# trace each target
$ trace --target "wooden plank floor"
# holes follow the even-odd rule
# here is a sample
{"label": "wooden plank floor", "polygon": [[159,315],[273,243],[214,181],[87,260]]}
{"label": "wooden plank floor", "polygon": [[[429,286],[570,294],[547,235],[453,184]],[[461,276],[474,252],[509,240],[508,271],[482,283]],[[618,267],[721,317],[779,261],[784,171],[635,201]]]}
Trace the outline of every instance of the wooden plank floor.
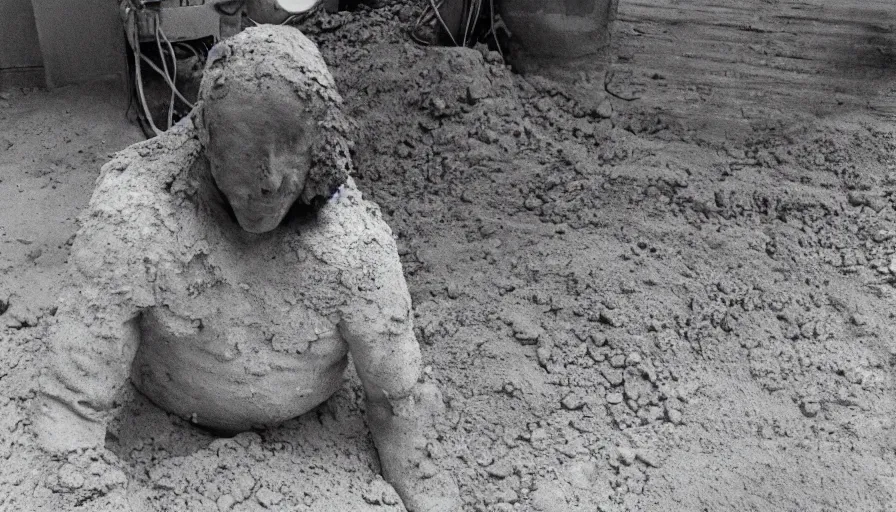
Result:
{"label": "wooden plank floor", "polygon": [[614,28],[613,69],[607,88],[623,97],[640,97],[639,101],[676,117],[692,119],[723,116],[749,118],[804,113],[824,115],[856,109],[867,109],[884,118],[896,118],[896,1],[880,0],[621,0],[618,20]]}

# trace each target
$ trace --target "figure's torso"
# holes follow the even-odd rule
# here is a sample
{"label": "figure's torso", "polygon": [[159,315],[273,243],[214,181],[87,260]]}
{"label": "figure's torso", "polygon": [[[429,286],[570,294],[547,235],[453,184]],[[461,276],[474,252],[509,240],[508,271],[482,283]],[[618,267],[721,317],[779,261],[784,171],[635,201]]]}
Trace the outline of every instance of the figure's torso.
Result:
{"label": "figure's torso", "polygon": [[339,226],[331,223],[292,221],[263,236],[242,232],[232,220],[219,217],[221,212],[180,208],[176,241],[154,267],[155,305],[141,312],[141,342],[130,374],[137,388],[161,407],[204,426],[230,431],[273,425],[306,412],[330,397],[341,386],[348,346],[339,334],[340,308],[348,300],[340,280],[348,270],[327,259],[326,254],[341,253]]}
{"label": "figure's torso", "polygon": [[[399,265],[390,232],[374,205],[364,201],[350,183],[312,219],[294,220],[267,234],[255,235],[242,231],[230,216],[205,193],[214,190],[197,141],[187,126],[126,150],[105,166],[73,249],[75,263],[98,287],[118,296],[123,310],[139,314],[141,337],[130,375],[138,388],[161,407],[207,426],[229,431],[274,424],[308,411],[331,395],[340,386],[348,348],[337,328],[351,304],[373,287],[371,269],[382,264]],[[371,260],[370,244],[389,250]]]}

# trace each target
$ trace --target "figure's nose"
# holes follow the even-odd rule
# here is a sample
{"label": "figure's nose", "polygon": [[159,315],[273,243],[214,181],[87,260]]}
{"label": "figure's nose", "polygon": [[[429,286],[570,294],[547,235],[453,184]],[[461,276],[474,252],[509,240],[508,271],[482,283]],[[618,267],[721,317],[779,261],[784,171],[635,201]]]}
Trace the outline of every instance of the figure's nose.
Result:
{"label": "figure's nose", "polygon": [[271,195],[272,194],[280,189],[283,179],[282,174],[268,171],[264,173],[261,184],[260,189],[263,196]]}

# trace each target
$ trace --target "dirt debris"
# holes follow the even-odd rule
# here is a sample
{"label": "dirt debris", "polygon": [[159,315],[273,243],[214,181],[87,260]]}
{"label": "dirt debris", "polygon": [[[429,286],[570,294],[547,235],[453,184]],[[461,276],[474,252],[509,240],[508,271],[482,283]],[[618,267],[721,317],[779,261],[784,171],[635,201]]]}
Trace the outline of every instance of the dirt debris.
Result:
{"label": "dirt debris", "polygon": [[[585,84],[573,91],[551,81],[513,76],[494,54],[483,50],[425,49],[408,44],[404,29],[416,8],[398,1],[384,7],[313,18],[303,29],[319,44],[356,123],[355,177],[366,196],[378,202],[395,234],[415,306],[415,320],[426,363],[445,394],[448,410],[428,448],[460,481],[466,510],[891,510],[894,497],[894,334],[892,326],[896,206],[892,193],[896,134],[887,120],[849,107],[820,117],[767,110],[723,131],[686,117],[700,97],[724,113],[722,101],[702,86],[690,92],[660,86],[676,82],[675,69],[631,71],[640,54],[620,64],[607,86],[616,96]],[[276,429],[221,440],[165,414],[131,391],[110,432],[109,445],[125,460],[136,502],[148,510],[264,510],[265,506],[304,510],[402,510],[390,488],[376,477],[376,455],[360,417],[361,392],[357,379],[349,379],[328,406]],[[34,374],[51,314],[36,316],[34,328],[0,331],[0,432],[0,509],[25,509],[52,502],[52,490],[29,484],[26,468],[40,460],[30,441],[26,420]],[[54,239],[26,273],[26,246],[0,254],[7,294],[38,271],[57,276],[71,221],[53,219]],[[4,178],[2,194],[25,194],[54,178],[83,194],[73,204],[83,205],[90,190],[79,175],[49,174],[32,183],[34,168],[3,161],[4,176],[27,176],[21,184]],[[653,21],[635,32],[618,32],[623,51],[671,28]],[[25,135],[0,132],[21,159],[36,143]],[[99,169],[90,159],[61,151],[54,156],[88,174]],[[52,285],[31,310],[52,306]],[[621,5],[622,22],[644,8]],[[29,99],[15,94],[1,116]],[[4,224],[4,243],[15,229]]]}

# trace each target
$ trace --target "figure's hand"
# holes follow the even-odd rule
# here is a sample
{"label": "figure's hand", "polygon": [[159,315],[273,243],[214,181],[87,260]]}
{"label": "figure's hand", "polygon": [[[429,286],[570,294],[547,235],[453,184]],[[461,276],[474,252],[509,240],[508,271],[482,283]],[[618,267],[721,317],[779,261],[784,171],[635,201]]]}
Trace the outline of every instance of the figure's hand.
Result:
{"label": "figure's hand", "polygon": [[117,456],[102,447],[74,452],[63,456],[53,455],[48,461],[43,472],[44,486],[57,495],[62,495],[65,502],[78,504],[79,510],[121,512],[131,512],[126,495],[127,477],[122,468],[123,464]]}
{"label": "figure's hand", "polygon": [[402,400],[368,404],[368,418],[381,463],[384,478],[395,488],[409,512],[455,512],[461,509],[457,484],[448,472],[438,467],[425,451],[427,431],[432,430],[433,414],[440,414],[443,408],[440,392],[431,384],[420,384],[411,396]]}

